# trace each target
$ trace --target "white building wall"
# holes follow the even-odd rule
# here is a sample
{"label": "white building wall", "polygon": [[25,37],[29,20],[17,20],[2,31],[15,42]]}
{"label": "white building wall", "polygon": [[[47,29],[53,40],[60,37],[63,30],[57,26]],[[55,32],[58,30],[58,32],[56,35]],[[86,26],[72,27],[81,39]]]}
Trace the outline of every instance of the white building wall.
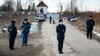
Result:
{"label": "white building wall", "polygon": [[59,14],[55,14],[57,13],[53,14],[55,13],[51,13],[47,14],[47,16],[48,20],[49,19],[51,15],[52,19],[59,19]]}
{"label": "white building wall", "polygon": [[40,9],[43,8],[44,15],[45,14],[49,13],[48,12],[48,8],[46,7],[37,7],[37,14],[40,14]]}

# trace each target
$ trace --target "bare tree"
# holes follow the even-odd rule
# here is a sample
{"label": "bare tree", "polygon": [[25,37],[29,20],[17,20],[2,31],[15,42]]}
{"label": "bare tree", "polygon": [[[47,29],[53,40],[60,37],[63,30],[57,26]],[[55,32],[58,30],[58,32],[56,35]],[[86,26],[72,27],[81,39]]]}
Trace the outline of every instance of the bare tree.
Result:
{"label": "bare tree", "polygon": [[17,0],[17,10],[18,12],[23,11],[22,5],[21,4],[21,0]]}
{"label": "bare tree", "polygon": [[12,5],[12,0],[9,1],[7,0],[4,2],[4,6],[6,6],[9,12],[10,10],[13,11],[14,9]]}
{"label": "bare tree", "polygon": [[36,3],[33,3],[32,10],[32,11],[36,11],[35,4]]}
{"label": "bare tree", "polygon": [[7,10],[10,14],[11,17],[13,10],[14,12],[13,4],[13,0],[7,0],[4,2],[4,6],[5,5]]}
{"label": "bare tree", "polygon": [[29,5],[28,7],[28,11],[30,11],[31,10],[31,6]]}

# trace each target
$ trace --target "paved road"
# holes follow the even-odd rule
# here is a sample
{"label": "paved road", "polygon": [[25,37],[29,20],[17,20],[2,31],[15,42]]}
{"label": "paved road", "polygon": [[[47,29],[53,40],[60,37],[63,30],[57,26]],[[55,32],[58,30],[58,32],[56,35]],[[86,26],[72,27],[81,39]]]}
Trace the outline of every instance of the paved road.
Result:
{"label": "paved road", "polygon": [[64,50],[64,54],[59,54],[57,48],[58,48],[57,45],[58,44],[57,41],[56,32],[56,28],[57,24],[49,24],[49,23],[48,19],[47,21],[43,23],[42,28],[42,34],[43,40],[42,38],[43,48],[44,46],[42,53],[41,51],[41,56],[100,56],[100,44],[94,40],[88,40],[85,35],[85,34],[82,33],[78,28],[71,25],[66,21],[64,21],[64,23],[66,26],[66,34],[65,32],[66,37],[65,35],[64,47],[63,52]]}

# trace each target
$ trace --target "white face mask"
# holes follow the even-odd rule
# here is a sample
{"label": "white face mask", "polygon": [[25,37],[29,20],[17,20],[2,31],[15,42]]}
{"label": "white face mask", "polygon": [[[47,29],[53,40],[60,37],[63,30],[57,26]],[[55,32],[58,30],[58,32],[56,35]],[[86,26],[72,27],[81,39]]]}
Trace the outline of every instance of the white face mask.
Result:
{"label": "white face mask", "polygon": [[62,22],[58,23],[61,25],[64,23]]}
{"label": "white face mask", "polygon": [[88,18],[91,19],[93,18]]}
{"label": "white face mask", "polygon": [[24,23],[27,23],[27,21],[24,21]]}

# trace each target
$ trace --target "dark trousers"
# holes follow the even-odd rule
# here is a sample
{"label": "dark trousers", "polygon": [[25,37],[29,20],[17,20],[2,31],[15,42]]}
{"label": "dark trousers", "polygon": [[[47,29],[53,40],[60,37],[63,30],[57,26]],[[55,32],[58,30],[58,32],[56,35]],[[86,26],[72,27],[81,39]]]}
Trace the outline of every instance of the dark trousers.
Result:
{"label": "dark trousers", "polygon": [[9,48],[12,49],[14,48],[15,37],[10,37],[9,40]]}
{"label": "dark trousers", "polygon": [[93,30],[88,30],[87,28],[87,38],[92,39],[92,34]]}
{"label": "dark trousers", "polygon": [[26,46],[28,41],[28,34],[22,34],[22,46]]}
{"label": "dark trousers", "polygon": [[58,40],[58,51],[61,52],[62,52],[63,46],[63,44],[64,40]]}
{"label": "dark trousers", "polygon": [[50,25],[52,22],[52,20],[50,20]]}

